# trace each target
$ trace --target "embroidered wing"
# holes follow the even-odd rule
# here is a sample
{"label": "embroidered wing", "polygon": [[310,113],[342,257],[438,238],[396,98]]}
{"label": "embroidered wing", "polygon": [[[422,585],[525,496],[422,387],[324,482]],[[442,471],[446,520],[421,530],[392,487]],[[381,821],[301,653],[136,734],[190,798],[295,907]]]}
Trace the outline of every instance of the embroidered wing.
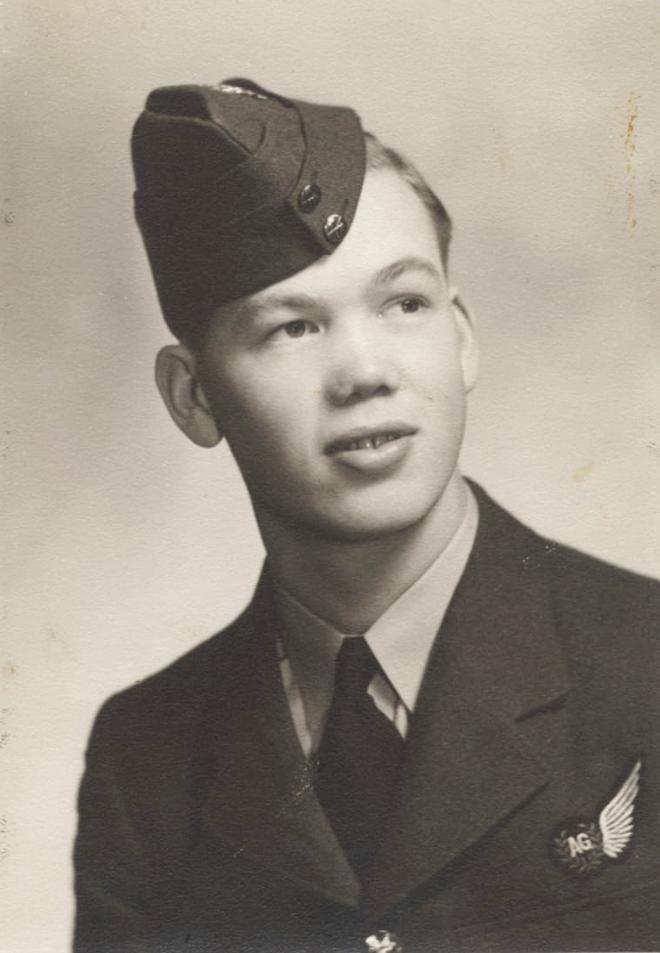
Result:
{"label": "embroidered wing", "polygon": [[620,789],[600,813],[599,824],[602,837],[602,848],[605,855],[611,858],[617,858],[629,843],[633,830],[633,816],[635,800],[638,793],[641,761],[637,761]]}

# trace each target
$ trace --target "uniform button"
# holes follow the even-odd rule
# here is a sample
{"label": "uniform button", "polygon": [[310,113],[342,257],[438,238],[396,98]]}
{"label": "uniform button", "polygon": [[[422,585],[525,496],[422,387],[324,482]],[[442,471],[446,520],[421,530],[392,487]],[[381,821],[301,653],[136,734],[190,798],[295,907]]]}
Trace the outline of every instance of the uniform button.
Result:
{"label": "uniform button", "polygon": [[367,946],[368,953],[404,953],[399,941],[395,934],[384,930],[378,930],[373,934],[366,938],[365,942]]}
{"label": "uniform button", "polygon": [[338,214],[332,214],[327,217],[323,226],[323,232],[328,242],[334,245],[338,245],[344,238],[348,230],[348,224],[342,215]]}
{"label": "uniform button", "polygon": [[298,205],[300,210],[306,213],[312,212],[318,205],[321,199],[322,193],[318,185],[312,183],[304,186],[299,193],[298,198]]}

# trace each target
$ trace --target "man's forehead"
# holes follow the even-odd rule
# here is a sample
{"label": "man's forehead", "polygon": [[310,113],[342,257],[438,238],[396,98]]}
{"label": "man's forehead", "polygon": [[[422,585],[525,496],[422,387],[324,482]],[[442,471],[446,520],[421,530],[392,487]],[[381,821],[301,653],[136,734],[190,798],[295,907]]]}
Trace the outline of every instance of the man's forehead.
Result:
{"label": "man's forehead", "polygon": [[349,285],[356,290],[372,290],[411,275],[430,280],[445,281],[436,232],[428,210],[413,189],[395,170],[367,171],[351,233],[334,255],[324,257],[282,281],[269,286],[246,298],[243,310],[253,312],[299,301],[300,307],[306,307],[305,295],[311,298],[330,296]]}
{"label": "man's forehead", "polygon": [[[430,259],[413,255],[409,255],[397,259],[365,276],[366,284],[373,289],[393,282],[412,273],[434,280],[442,280],[442,273],[438,265]],[[305,273],[300,273],[285,281],[256,293],[248,298],[244,299],[243,308],[249,310],[259,310],[266,307],[299,303],[302,307],[314,300],[312,294],[296,292],[296,288],[303,285],[305,280]]]}

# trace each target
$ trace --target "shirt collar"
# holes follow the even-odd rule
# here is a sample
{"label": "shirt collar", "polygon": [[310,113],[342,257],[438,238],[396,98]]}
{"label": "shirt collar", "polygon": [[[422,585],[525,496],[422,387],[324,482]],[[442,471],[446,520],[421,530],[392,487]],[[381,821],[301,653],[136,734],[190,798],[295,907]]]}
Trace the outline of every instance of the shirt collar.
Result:
{"label": "shirt collar", "polygon": [[[475,539],[478,522],[478,508],[471,490],[467,487],[465,512],[462,521],[448,544],[427,570],[400,596],[388,608],[364,634],[365,638],[387,678],[410,713],[414,710],[421,683],[431,649],[456,587],[463,573]],[[322,720],[329,706],[333,689],[334,663],[343,639],[352,635],[340,632],[302,605],[287,591],[276,585],[275,592],[285,631],[285,651],[300,689],[307,716],[314,722]]]}

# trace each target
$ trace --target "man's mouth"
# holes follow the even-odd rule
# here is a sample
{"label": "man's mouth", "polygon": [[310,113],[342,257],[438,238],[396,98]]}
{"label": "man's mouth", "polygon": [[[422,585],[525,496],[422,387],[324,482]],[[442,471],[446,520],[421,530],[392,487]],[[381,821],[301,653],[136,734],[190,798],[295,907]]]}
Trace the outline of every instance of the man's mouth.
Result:
{"label": "man's mouth", "polygon": [[385,443],[398,439],[398,434],[393,433],[377,434],[350,441],[341,442],[336,448],[338,450],[344,450],[349,451],[363,449],[376,449]]}
{"label": "man's mouth", "polygon": [[377,450],[384,445],[414,434],[417,429],[409,425],[396,423],[398,424],[387,424],[382,427],[374,428],[356,428],[331,440],[326,444],[325,451],[328,455],[358,451],[372,451]]}

